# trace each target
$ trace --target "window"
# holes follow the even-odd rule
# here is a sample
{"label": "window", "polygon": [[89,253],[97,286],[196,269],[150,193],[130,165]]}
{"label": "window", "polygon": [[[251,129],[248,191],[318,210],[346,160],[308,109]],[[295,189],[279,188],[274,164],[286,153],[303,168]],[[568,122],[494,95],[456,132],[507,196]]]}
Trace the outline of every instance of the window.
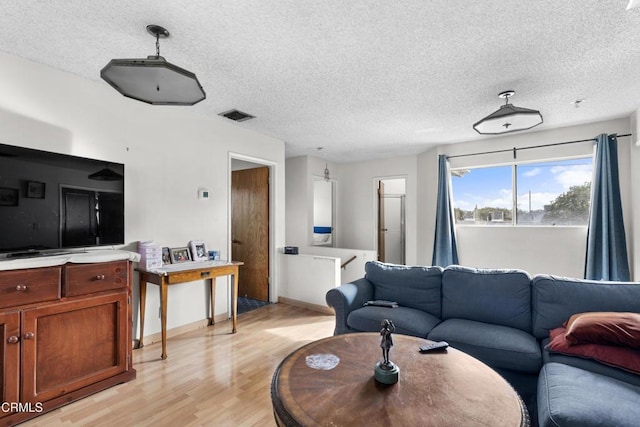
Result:
{"label": "window", "polygon": [[508,225],[587,225],[590,204],[592,169],[592,157],[532,163],[515,165],[466,169],[452,169],[452,186],[456,224],[501,226]]}

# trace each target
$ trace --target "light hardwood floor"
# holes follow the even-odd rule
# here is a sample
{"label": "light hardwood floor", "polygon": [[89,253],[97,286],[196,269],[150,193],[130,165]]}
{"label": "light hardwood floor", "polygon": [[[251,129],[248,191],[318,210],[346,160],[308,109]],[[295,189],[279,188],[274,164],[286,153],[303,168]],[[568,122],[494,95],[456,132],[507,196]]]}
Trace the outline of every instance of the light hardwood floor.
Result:
{"label": "light hardwood floor", "polygon": [[171,338],[167,342],[168,359],[160,360],[161,348],[160,343],[147,345],[142,349],[134,350],[134,367],[137,371],[137,379],[88,397],[23,424],[25,426],[108,426],[126,427],[131,426],[275,426],[270,395],[270,386],[273,373],[284,357],[297,348],[309,342],[332,335],[335,317],[279,302],[239,315],[237,334],[231,334],[231,321],[225,321]]}

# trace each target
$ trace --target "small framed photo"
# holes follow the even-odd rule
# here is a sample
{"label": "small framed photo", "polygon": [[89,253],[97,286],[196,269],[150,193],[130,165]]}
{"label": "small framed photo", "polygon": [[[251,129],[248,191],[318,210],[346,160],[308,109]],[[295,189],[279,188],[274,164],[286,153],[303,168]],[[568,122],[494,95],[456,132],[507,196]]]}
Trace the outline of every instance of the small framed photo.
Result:
{"label": "small framed photo", "polygon": [[172,263],[171,258],[170,251],[168,247],[163,247],[162,250],[162,261],[163,265],[171,264]]}
{"label": "small framed photo", "polygon": [[196,240],[189,242],[189,246],[191,251],[193,261],[201,261],[208,260],[209,258],[208,250],[204,241]]}
{"label": "small framed photo", "polygon": [[191,260],[190,252],[188,247],[180,247],[178,248],[173,248],[169,249],[171,263],[179,263],[186,262]]}
{"label": "small framed photo", "polygon": [[0,206],[18,206],[19,194],[18,189],[10,188],[0,188]]}
{"label": "small framed photo", "polygon": [[43,182],[28,181],[27,184],[26,198],[32,198],[45,199],[45,192],[46,184]]}

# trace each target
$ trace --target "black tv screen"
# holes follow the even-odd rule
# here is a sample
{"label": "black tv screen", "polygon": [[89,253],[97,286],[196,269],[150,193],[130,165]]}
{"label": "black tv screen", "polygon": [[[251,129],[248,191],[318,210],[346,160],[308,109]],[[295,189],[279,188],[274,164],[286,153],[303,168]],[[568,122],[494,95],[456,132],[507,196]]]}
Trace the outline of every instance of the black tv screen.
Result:
{"label": "black tv screen", "polygon": [[0,144],[0,252],[3,258],[56,253],[66,249],[120,244],[124,244],[124,164],[109,162],[8,145]]}

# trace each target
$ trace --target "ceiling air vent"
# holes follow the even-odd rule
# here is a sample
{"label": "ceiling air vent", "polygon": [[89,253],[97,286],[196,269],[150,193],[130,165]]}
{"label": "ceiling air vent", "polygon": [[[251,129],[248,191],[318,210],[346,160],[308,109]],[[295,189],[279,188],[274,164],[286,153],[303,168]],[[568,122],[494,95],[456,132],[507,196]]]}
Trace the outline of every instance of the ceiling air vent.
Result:
{"label": "ceiling air vent", "polygon": [[219,115],[225,117],[234,121],[240,122],[248,120],[255,118],[256,117],[251,115],[235,109],[220,113],[219,114]]}

